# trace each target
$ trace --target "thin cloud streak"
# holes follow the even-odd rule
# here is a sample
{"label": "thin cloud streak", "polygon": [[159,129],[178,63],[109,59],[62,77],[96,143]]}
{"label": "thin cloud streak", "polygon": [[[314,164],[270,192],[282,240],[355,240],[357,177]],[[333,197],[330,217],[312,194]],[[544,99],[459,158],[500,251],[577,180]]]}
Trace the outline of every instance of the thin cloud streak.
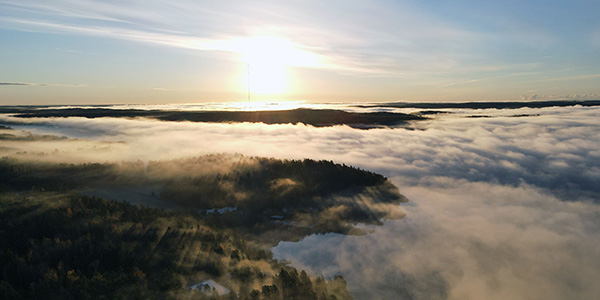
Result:
{"label": "thin cloud streak", "polygon": [[[58,1],[52,4],[27,4],[2,1],[0,5],[16,7],[28,17],[7,15],[0,18],[7,25],[21,30],[54,33],[71,33],[119,39],[201,51],[223,51],[240,53],[232,46],[233,41],[250,36],[279,36],[289,40],[299,49],[318,57],[319,64],[303,66],[334,70],[340,73],[389,76],[412,72],[448,72],[460,65],[459,58],[467,45],[475,43],[477,37],[474,33],[454,28],[429,16],[424,20],[422,11],[419,18],[415,17],[409,6],[404,6],[402,10],[392,11],[374,4],[352,4],[357,9],[362,9],[382,15],[379,22],[374,22],[350,9],[335,12],[331,9],[336,3],[326,4],[322,12],[315,12],[310,3],[294,3],[289,7],[271,3],[272,12],[259,9],[260,5],[249,5],[244,2],[223,7],[216,3],[212,9],[179,1],[172,2],[167,9],[160,4],[151,2],[143,7],[123,7],[89,1],[82,2]],[[437,41],[452,45],[458,49],[444,49],[443,54],[429,46]],[[172,22],[174,16],[183,21]],[[211,30],[214,26],[222,30]],[[349,18],[356,21],[349,24]],[[324,5],[314,3],[315,7]],[[343,21],[340,25],[335,20]]]}
{"label": "thin cloud streak", "polygon": [[12,82],[0,82],[0,85],[3,86],[28,86],[33,85],[35,84],[28,83]]}
{"label": "thin cloud streak", "polygon": [[81,84],[62,84],[42,83],[34,83],[14,82],[0,82],[0,86],[39,86],[60,87],[83,87],[87,85]]}
{"label": "thin cloud streak", "polygon": [[[8,22],[32,26],[29,30],[60,33],[67,32],[111,38],[118,38],[123,40],[157,44],[165,46],[204,51],[219,51],[233,53],[239,56],[243,55],[246,49],[243,42],[244,38],[239,38],[231,37],[227,40],[220,40],[200,38],[181,35],[127,29],[104,26],[90,26],[84,27],[72,25],[59,24],[50,22],[21,20],[9,18],[0,18],[0,19]],[[308,48],[297,44],[289,43],[290,49],[294,49],[297,53],[315,57],[315,62],[328,60],[320,55],[310,52]],[[323,67],[319,64],[306,64],[296,65],[292,60],[290,66],[315,67]],[[332,63],[326,63],[326,66],[334,68],[344,68],[343,66],[339,66]]]}

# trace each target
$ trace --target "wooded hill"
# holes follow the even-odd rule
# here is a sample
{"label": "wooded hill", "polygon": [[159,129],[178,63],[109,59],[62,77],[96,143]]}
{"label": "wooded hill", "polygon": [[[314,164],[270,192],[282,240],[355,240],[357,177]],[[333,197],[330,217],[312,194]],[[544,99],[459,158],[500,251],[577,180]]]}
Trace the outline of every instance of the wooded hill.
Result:
{"label": "wooded hill", "polygon": [[[342,277],[330,279],[314,278],[272,259],[269,248],[281,240],[298,240],[309,234],[329,232],[360,233],[354,226],[358,222],[366,224],[380,224],[384,218],[402,217],[396,210],[398,203],[406,200],[385,177],[368,171],[327,161],[301,160],[282,160],[223,154],[165,161],[73,164],[31,160],[28,155],[0,158],[0,292],[8,299],[317,299],[351,299]],[[188,290],[189,286],[211,279],[232,291],[225,295],[210,291]],[[130,194],[140,194],[149,199],[172,205],[169,210],[154,208],[152,202],[133,205],[128,202]],[[90,196],[95,191],[109,192],[116,201]]]}
{"label": "wooded hill", "polygon": [[[339,277],[329,280],[321,278],[309,278],[306,274],[272,259],[269,252],[245,242],[239,236],[206,226],[201,218],[188,212],[164,210],[130,205],[126,202],[119,202],[73,194],[43,192],[9,193],[0,193],[0,294],[5,299],[317,299],[352,299],[345,288],[345,281]],[[214,280],[232,290],[229,294],[218,295],[212,291],[189,290],[185,288],[207,279]]]}
{"label": "wooded hill", "polygon": [[[213,225],[227,228],[238,227],[249,229],[265,223],[271,224],[274,218],[288,225],[295,224],[298,230],[312,229],[306,233],[319,232],[334,232],[347,233],[355,223],[380,224],[383,218],[398,218],[397,204],[406,200],[385,177],[375,173],[327,161],[301,160],[280,160],[269,158],[246,157],[241,155],[216,154],[201,157],[164,161],[137,162],[72,164],[28,161],[5,157],[0,160],[0,190],[29,191],[113,190],[126,191],[135,187],[138,193],[143,193],[179,208],[198,211],[214,221]],[[115,193],[114,199],[127,200],[127,193]]]}

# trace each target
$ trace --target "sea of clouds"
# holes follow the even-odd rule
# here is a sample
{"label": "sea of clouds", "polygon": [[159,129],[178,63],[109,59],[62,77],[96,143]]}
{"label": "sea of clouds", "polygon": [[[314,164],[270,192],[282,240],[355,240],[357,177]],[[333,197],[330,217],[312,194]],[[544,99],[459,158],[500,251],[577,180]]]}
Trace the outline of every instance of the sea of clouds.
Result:
{"label": "sea of clouds", "polygon": [[377,172],[389,177],[410,202],[401,206],[406,214],[404,219],[388,221],[367,236],[315,235],[296,243],[283,242],[272,251],[279,258],[288,259],[296,266],[327,276],[341,274],[348,280],[350,292],[358,299],[597,299],[600,294],[600,165],[600,108],[566,107],[556,108],[505,110],[448,110],[449,114],[438,114],[433,119],[395,128],[359,130],[344,126],[317,128],[301,125],[227,124],[155,121],[142,119],[84,118],[20,119],[2,115],[0,122],[11,123],[12,127],[40,134],[58,134],[81,139],[76,141],[57,141],[3,142],[3,151],[55,152],[53,159],[69,161],[87,161],[156,160],[223,152],[280,158],[332,160]]}

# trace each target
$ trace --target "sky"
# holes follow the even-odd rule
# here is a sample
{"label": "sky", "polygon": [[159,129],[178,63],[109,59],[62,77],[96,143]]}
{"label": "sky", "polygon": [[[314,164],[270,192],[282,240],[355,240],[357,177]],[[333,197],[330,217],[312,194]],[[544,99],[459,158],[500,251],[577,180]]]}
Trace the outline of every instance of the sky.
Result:
{"label": "sky", "polygon": [[283,101],[336,102],[526,100],[579,99],[600,99],[600,2],[591,0],[557,1],[526,0],[522,1],[397,1],[385,0],[363,1],[348,0],[234,1],[153,1],[46,0],[42,1],[0,0],[0,105],[37,104],[184,103],[236,101]]}

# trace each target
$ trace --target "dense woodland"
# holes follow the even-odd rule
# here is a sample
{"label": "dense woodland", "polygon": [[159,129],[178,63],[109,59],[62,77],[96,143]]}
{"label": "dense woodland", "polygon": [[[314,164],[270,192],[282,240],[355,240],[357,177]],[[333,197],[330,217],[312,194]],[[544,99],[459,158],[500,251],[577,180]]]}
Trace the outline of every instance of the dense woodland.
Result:
{"label": "dense woodland", "polygon": [[[406,200],[386,178],[378,174],[328,161],[296,160],[250,157],[237,154],[217,154],[164,161],[105,163],[60,163],[52,161],[52,153],[13,152],[0,159],[0,295],[7,299],[333,299],[350,299],[344,279],[312,277],[272,258],[270,247],[283,240],[296,240],[313,233],[336,232],[350,234],[364,233],[354,227],[355,223],[378,224],[385,218],[402,217],[395,212],[397,204]],[[4,128],[0,140],[25,142],[63,140],[68,138],[33,135]],[[197,290],[190,287],[210,279],[232,292],[219,294],[216,290]],[[141,205],[131,205],[132,196],[141,196]],[[110,195],[103,199],[92,195],[99,190]],[[169,209],[156,208],[158,202],[168,204]]]}
{"label": "dense woodland", "polygon": [[[378,174],[328,161],[301,160],[281,160],[265,158],[247,157],[241,155],[215,154],[201,157],[164,161],[108,163],[69,164],[65,163],[37,162],[5,157],[0,160],[0,190],[36,191],[65,191],[89,189],[117,189],[126,190],[132,186],[146,186],[146,194],[184,209],[198,211],[212,221],[213,226],[247,229],[263,228],[266,222],[271,227],[273,216],[280,216],[279,220],[291,224],[303,225],[295,229],[306,233],[319,232],[333,232],[348,233],[355,223],[380,224],[383,218],[394,218],[394,205],[406,200],[386,178]],[[127,200],[127,196],[116,195],[117,200]],[[210,213],[221,208],[227,208],[219,213]]]}
{"label": "dense woodland", "polygon": [[[7,299],[239,299],[324,299],[351,299],[345,288],[345,281],[339,277],[329,280],[314,278],[272,259],[269,252],[247,243],[238,236],[208,227],[195,215],[180,211],[168,211],[80,195],[44,192],[9,193],[0,193],[0,293]],[[231,293],[221,296],[185,288],[209,278],[231,289]]]}

